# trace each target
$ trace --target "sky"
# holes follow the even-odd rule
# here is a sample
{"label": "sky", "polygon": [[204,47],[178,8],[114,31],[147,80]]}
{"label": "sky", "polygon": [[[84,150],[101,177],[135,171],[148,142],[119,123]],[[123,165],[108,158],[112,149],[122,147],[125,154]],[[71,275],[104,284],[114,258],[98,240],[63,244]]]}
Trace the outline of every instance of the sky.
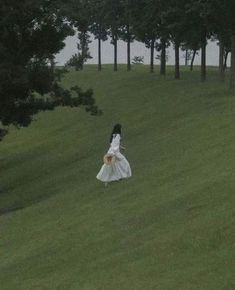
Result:
{"label": "sky", "polygon": [[[71,56],[77,52],[77,48],[76,45],[78,40],[76,36],[68,37],[65,41],[66,46],[56,57],[57,65],[63,65]],[[131,52],[132,58],[135,56],[144,56],[144,63],[149,65],[150,59],[150,50],[142,43],[136,41],[131,44]],[[207,48],[207,65],[218,66],[219,56],[219,48],[217,42],[213,42],[209,41]],[[102,63],[105,64],[109,63],[113,63],[113,45],[110,44],[110,39],[102,43]],[[87,61],[88,64],[97,64],[97,51],[98,41],[91,37],[92,42],[90,43],[89,47],[91,55],[93,58]],[[127,54],[126,53],[126,43],[120,40],[118,43],[118,63],[126,63]],[[168,48],[169,56],[168,64],[173,66],[174,62],[174,50],[172,46]],[[200,65],[200,51],[195,60],[195,65]],[[180,57],[180,63],[184,64],[183,52],[181,50]],[[159,64],[159,60],[155,60],[155,64]],[[228,66],[230,62],[230,58],[228,58]]]}

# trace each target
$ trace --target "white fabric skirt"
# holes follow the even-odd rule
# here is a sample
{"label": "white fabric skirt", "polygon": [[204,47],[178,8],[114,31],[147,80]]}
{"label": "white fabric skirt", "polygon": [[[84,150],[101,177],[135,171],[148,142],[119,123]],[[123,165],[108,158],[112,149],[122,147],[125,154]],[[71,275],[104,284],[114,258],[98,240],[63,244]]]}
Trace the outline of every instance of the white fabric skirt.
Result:
{"label": "white fabric skirt", "polygon": [[116,161],[112,164],[111,165],[103,164],[103,165],[100,170],[96,177],[99,180],[103,182],[107,182],[116,181],[122,179],[131,177],[132,175],[131,169],[129,163],[125,157],[119,152],[116,156]]}

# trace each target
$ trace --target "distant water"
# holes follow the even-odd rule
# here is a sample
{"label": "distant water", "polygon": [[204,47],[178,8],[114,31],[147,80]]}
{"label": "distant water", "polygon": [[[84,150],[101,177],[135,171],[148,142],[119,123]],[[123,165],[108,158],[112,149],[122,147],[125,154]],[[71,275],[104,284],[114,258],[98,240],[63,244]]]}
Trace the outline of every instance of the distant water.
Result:
{"label": "distant water", "polygon": [[[65,40],[66,45],[65,48],[56,56],[56,60],[59,65],[63,65],[71,56],[77,52],[77,46],[76,48],[77,40],[77,36],[69,37]],[[131,45],[131,58],[134,56],[144,56],[144,63],[149,65],[150,61],[150,50],[146,48],[144,44],[137,41],[134,41]],[[207,65],[217,66],[219,61],[219,48],[216,42],[209,41],[207,48]],[[113,46],[109,40],[102,43],[102,63],[105,64],[109,63],[113,63]],[[92,58],[86,63],[91,64],[97,64],[98,52],[97,54],[98,41],[91,37],[92,42],[89,47]],[[120,40],[118,43],[118,63],[126,63],[126,43]],[[174,62],[174,50],[172,46],[168,48],[168,53],[169,57],[168,64],[173,66]],[[180,51],[180,63],[184,65],[184,52]],[[200,65],[200,51],[195,60],[195,65]],[[155,64],[159,64],[159,60],[155,60]],[[230,56],[228,60],[228,66],[230,63]],[[157,53],[155,50],[155,56]]]}

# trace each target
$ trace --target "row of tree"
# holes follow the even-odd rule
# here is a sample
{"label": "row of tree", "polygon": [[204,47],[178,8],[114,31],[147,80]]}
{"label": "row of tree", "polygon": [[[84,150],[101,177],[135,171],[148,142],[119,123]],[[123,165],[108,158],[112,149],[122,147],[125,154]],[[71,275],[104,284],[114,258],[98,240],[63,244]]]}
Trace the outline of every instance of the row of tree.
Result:
{"label": "row of tree", "polygon": [[[231,52],[232,56],[231,78],[230,85],[235,88],[235,0],[88,0],[69,0],[65,6],[67,16],[79,32],[78,36],[80,45],[80,52],[75,56],[70,64],[81,63],[90,57],[88,47],[90,41],[89,36],[91,32],[98,41],[98,70],[101,70],[101,42],[106,40],[109,36],[114,47],[114,70],[117,71],[117,42],[119,39],[124,40],[127,44],[127,69],[131,70],[131,42],[135,39],[144,43],[150,50],[150,71],[153,72],[154,68],[154,56],[156,49],[160,54],[160,72],[163,76],[166,72],[166,49],[172,43],[174,44],[175,54],[175,78],[179,80],[180,76],[179,53],[181,48],[187,52],[191,52],[193,61],[198,50],[201,50],[201,80],[206,81],[206,50],[208,39],[218,40],[220,49],[219,66],[220,79],[224,79],[225,70],[228,53]],[[81,64],[78,68],[83,69]]]}
{"label": "row of tree", "polygon": [[201,78],[203,82],[206,78],[206,50],[207,40],[213,37],[219,41],[220,49],[220,71],[221,79],[224,79],[224,64],[227,53],[231,50],[231,87],[235,87],[235,0],[69,0],[65,1],[61,0],[23,0],[19,1],[9,0],[0,0],[0,122],[4,127],[0,128],[0,140],[7,132],[6,127],[12,124],[16,126],[28,126],[31,122],[34,114],[42,110],[50,110],[60,105],[75,107],[83,105],[92,114],[100,114],[101,112],[95,104],[92,90],[84,91],[77,87],[69,89],[63,89],[60,85],[60,80],[65,70],[60,70],[55,66],[54,57],[65,46],[64,41],[67,36],[74,35],[78,30],[79,44],[79,51],[78,55],[81,69],[85,59],[89,57],[89,49],[90,33],[94,34],[98,42],[98,69],[101,70],[101,42],[110,37],[114,48],[114,70],[117,70],[117,43],[120,38],[127,42],[127,69],[131,70],[131,42],[135,39],[143,42],[151,51],[150,71],[154,71],[154,54],[156,49],[160,52],[161,74],[166,74],[166,50],[170,43],[174,43],[175,53],[175,78],[180,79],[179,52],[180,47],[195,52],[201,48]]}

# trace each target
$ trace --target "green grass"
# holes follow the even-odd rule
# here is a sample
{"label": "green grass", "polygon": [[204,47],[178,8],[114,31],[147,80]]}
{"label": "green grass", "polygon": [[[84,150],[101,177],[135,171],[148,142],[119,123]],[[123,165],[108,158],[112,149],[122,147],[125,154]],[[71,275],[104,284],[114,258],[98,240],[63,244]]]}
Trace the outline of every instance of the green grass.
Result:
{"label": "green grass", "polygon": [[[235,178],[235,94],[228,89],[228,83],[217,82],[217,70],[210,68],[207,83],[200,83],[199,70],[191,73],[184,70],[180,81],[174,81],[172,67],[166,79],[156,73],[150,74],[147,66],[136,66],[132,72],[125,72],[125,65],[115,74],[108,64],[99,74],[94,66],[86,66],[83,72],[69,72],[64,81],[65,87],[78,84],[85,88],[93,88],[98,105],[105,113],[100,117],[92,117],[80,109],[59,108],[52,112],[40,113],[30,127],[19,130],[12,128],[10,133],[0,144],[0,221],[1,225],[0,256],[0,290],[63,290],[209,290],[235,290]],[[106,188],[95,177],[102,163],[102,158],[107,149],[110,131],[115,122],[123,124],[123,142],[127,148],[125,154],[132,167],[133,175],[131,179],[113,183]]]}

